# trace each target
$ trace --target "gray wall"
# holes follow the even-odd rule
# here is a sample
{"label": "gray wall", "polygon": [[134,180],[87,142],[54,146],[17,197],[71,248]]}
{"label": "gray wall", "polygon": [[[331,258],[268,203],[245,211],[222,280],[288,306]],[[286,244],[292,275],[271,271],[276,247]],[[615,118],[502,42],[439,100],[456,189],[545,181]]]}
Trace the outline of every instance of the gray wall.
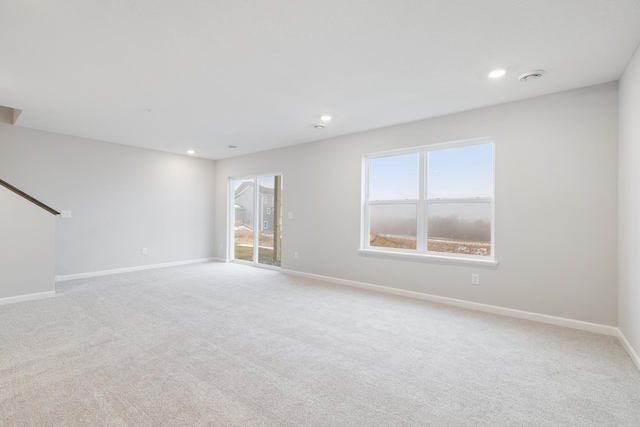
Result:
{"label": "gray wall", "polygon": [[54,246],[55,216],[5,188],[0,186],[0,302],[5,298],[49,292],[54,292]]}
{"label": "gray wall", "polygon": [[[226,255],[227,179],[232,176],[283,174],[283,268],[608,325],[618,325],[617,254],[618,179],[617,172],[618,84],[612,83],[313,143],[215,162],[11,126],[11,110],[0,108],[0,177],[58,210],[72,210],[72,219],[56,218],[56,275],[66,275]],[[496,257],[500,264],[496,269],[358,255],[362,155],[370,152],[479,137],[496,137]],[[621,287],[620,322],[630,340],[638,347],[638,270],[631,261],[638,256],[638,244],[629,239],[630,255],[621,257]],[[631,66],[625,75],[621,107],[628,115],[637,114],[638,72]],[[639,179],[631,164],[640,160],[636,144],[627,143],[629,157],[620,174],[632,174],[620,187],[621,194],[636,193]],[[625,207],[621,200],[621,234],[633,230],[639,207]],[[480,272],[481,286],[470,285],[471,272]],[[620,126],[636,133],[625,140],[637,141],[637,125]],[[140,247],[148,247],[149,255],[141,255]]]}
{"label": "gray wall", "polygon": [[640,354],[640,195],[640,46],[626,68],[620,82],[620,109],[619,113],[620,123],[619,149],[619,327],[637,354]]}
{"label": "gray wall", "polygon": [[[217,256],[224,257],[226,252],[227,177],[283,172],[283,268],[303,272],[363,282],[613,326],[617,325],[617,113],[618,99],[616,82],[596,86],[328,140],[218,161],[216,167],[216,232],[218,237]],[[360,220],[362,154],[371,152],[480,137],[493,135],[496,139],[496,255],[499,265],[496,269],[358,255]],[[481,286],[470,285],[471,272],[480,272]],[[287,212],[293,212],[293,219],[287,219]],[[300,253],[299,259],[294,259],[294,250]]]}
{"label": "gray wall", "polygon": [[[11,109],[0,107],[0,177],[57,210],[72,210],[72,219],[56,218],[55,248],[56,252],[55,273],[59,276],[205,258],[213,256],[214,220],[215,162],[207,160],[129,147],[11,126]],[[148,255],[141,255],[141,247],[148,247]]]}

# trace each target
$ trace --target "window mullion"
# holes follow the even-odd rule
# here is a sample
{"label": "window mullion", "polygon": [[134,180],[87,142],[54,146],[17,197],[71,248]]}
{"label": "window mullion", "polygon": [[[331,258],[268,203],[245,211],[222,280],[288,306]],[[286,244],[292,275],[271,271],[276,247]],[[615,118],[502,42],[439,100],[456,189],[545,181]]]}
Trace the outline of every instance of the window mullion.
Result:
{"label": "window mullion", "polygon": [[369,200],[370,184],[370,159],[366,157],[363,161],[363,168],[364,172],[362,177],[364,186],[362,197],[363,201],[362,212],[362,218],[361,225],[362,223],[361,236],[361,247],[366,248],[370,248],[370,204]]}
{"label": "window mullion", "polygon": [[261,220],[261,206],[262,198],[260,192],[258,179],[256,176],[253,180],[253,184],[255,189],[254,200],[254,216],[253,220],[254,224],[253,237],[254,238],[253,245],[253,258],[252,262],[257,263],[259,258],[258,259],[259,241],[259,232],[262,227]]}
{"label": "window mullion", "polygon": [[417,252],[427,252],[427,206],[426,202],[427,176],[426,170],[428,154],[425,149],[420,151],[419,172],[419,194],[417,218]]}
{"label": "window mullion", "polygon": [[470,197],[468,198],[444,198],[426,199],[427,203],[493,203],[493,197]]}
{"label": "window mullion", "polygon": [[370,201],[367,203],[369,206],[374,205],[385,205],[385,204],[389,205],[410,204],[415,204],[419,203],[419,200],[413,199],[407,199],[403,200],[378,200]]}

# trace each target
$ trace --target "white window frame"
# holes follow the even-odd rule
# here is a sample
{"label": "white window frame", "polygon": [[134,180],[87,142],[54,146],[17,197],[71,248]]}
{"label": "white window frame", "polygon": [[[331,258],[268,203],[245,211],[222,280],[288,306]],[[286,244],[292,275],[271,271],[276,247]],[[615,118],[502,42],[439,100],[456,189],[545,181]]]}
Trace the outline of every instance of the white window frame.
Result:
{"label": "white window frame", "polygon": [[[478,264],[493,266],[497,266],[496,256],[495,233],[495,161],[496,146],[494,137],[485,137],[468,140],[449,142],[421,146],[404,149],[365,154],[362,159],[362,190],[361,213],[361,235],[359,253],[367,255],[398,257],[429,261],[437,261]],[[493,149],[492,167],[493,179],[492,197],[446,198],[428,198],[426,193],[427,179],[427,166],[428,153],[434,151],[476,145],[492,143]],[[441,203],[490,203],[491,239],[491,252],[489,256],[428,251],[427,244],[428,205]],[[394,200],[369,200],[369,171],[371,159],[419,153],[418,199]],[[417,210],[417,246],[416,250],[370,246],[370,210],[372,206],[386,204],[408,204],[415,205]]]}

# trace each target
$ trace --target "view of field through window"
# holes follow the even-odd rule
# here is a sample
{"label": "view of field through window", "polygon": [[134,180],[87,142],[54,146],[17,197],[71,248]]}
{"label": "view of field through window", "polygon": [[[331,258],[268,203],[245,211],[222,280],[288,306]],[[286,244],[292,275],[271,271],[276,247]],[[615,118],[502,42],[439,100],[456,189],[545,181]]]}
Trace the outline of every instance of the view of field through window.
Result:
{"label": "view of field through window", "polygon": [[[417,250],[420,228],[426,233],[426,248],[428,252],[439,252],[483,256],[491,256],[493,177],[493,144],[487,143],[435,150],[425,152],[426,157],[425,188],[424,194],[420,194],[420,152],[372,158],[369,163],[368,213],[369,217],[369,246],[376,247]],[[420,213],[421,202],[425,213]]]}

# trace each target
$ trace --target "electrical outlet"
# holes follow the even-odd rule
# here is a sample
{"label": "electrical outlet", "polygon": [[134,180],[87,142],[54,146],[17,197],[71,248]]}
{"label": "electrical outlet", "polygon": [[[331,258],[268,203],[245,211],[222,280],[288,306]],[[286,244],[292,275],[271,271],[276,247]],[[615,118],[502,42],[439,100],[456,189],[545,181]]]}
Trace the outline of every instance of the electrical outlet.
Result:
{"label": "electrical outlet", "polygon": [[148,251],[147,253],[147,248],[145,247],[144,246],[141,250],[142,255],[147,255]]}
{"label": "electrical outlet", "polygon": [[65,210],[61,211],[61,218],[71,218],[71,211],[69,210]]}
{"label": "electrical outlet", "polygon": [[475,273],[472,273],[471,276],[471,283],[474,285],[479,285],[480,283],[480,281],[479,274]]}
{"label": "electrical outlet", "polygon": [[296,250],[296,252],[294,252],[294,259],[299,259],[299,254]]}

